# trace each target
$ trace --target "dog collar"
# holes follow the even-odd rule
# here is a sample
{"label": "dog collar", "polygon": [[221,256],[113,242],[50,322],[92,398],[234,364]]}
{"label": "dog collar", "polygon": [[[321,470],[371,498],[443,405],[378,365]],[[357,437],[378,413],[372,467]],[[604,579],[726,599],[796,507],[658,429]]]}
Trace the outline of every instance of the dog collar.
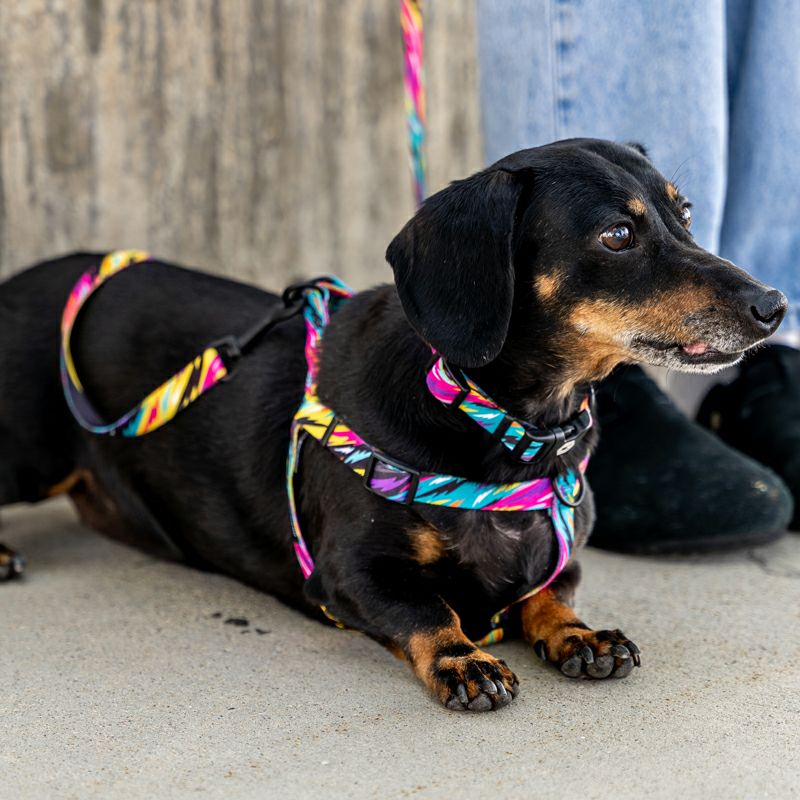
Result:
{"label": "dog collar", "polygon": [[458,409],[505,447],[514,458],[526,463],[540,460],[554,451],[557,456],[565,454],[591,429],[593,422],[591,407],[593,396],[593,386],[583,400],[578,413],[561,425],[545,428],[537,428],[513,416],[493,401],[489,395],[481,389],[461,371],[450,367],[443,357],[439,357],[428,371],[426,382],[429,390],[434,397],[448,407]]}

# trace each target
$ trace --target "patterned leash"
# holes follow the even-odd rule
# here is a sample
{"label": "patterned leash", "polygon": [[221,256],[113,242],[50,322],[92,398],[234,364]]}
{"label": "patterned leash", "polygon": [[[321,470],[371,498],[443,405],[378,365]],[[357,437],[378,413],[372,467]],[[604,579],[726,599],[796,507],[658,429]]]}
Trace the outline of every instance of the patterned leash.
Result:
{"label": "patterned leash", "polygon": [[424,77],[424,36],[421,0],[401,0],[401,19],[404,47],[404,70],[405,106],[411,166],[414,192],[417,205],[421,204],[426,195],[427,165],[425,155],[425,139],[426,107]]}

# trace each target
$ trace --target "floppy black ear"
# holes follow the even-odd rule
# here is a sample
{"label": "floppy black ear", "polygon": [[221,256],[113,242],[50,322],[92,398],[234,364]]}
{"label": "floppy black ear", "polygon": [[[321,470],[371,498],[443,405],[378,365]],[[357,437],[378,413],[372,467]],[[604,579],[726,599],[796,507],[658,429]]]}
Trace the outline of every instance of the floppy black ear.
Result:
{"label": "floppy black ear", "polygon": [[518,175],[502,170],[490,169],[453,184],[429,198],[389,245],[386,257],[393,269],[398,292],[407,317],[420,336],[453,364],[463,367],[478,367],[491,361],[499,354],[507,334],[512,308],[514,285],[512,240],[522,184]]}
{"label": "floppy black ear", "polygon": [[650,160],[649,154],[646,148],[643,144],[637,142],[631,141],[626,143],[627,146],[630,147],[638,152],[643,156],[649,160]]}

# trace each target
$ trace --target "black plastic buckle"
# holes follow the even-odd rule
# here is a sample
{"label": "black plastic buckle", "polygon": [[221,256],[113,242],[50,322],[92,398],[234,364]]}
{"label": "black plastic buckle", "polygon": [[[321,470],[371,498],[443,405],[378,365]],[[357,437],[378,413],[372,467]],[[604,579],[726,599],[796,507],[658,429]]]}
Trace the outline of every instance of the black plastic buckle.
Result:
{"label": "black plastic buckle", "polygon": [[421,473],[414,469],[383,455],[372,451],[362,480],[363,486],[369,491],[377,496],[387,499],[387,497],[374,489],[370,484],[374,475],[375,467],[378,462],[405,473],[409,480],[409,483],[405,499],[401,502],[405,505],[411,505],[414,501],[419,484]]}
{"label": "black plastic buckle", "polygon": [[[556,456],[564,455],[572,449],[575,445],[588,431],[592,425],[591,402],[590,407],[582,411],[572,420],[562,426],[556,426],[545,432],[537,433],[526,432],[514,448],[511,455],[520,460],[530,445],[537,441],[542,445],[535,455],[527,463],[532,463],[540,460],[554,451]],[[593,387],[590,394],[593,401]]]}
{"label": "black plastic buckle", "polygon": [[227,373],[222,381],[228,380],[232,375],[234,367],[242,355],[242,351],[239,345],[238,339],[232,335],[227,335],[211,343],[209,347],[217,350],[221,357]]}

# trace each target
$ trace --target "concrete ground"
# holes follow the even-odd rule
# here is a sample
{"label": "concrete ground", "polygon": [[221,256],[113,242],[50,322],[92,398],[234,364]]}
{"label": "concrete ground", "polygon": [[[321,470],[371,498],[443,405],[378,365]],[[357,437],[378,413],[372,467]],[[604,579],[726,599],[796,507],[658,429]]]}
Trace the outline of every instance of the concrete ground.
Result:
{"label": "concrete ground", "polygon": [[[453,797],[542,798],[788,798],[800,794],[800,535],[744,554],[676,560],[628,558],[591,550],[584,555],[585,578],[578,607],[587,621],[598,626],[621,626],[643,649],[643,667],[626,680],[604,683],[573,682],[542,666],[524,644],[508,643],[495,647],[521,678],[522,694],[510,707],[494,714],[470,715],[447,712],[431,699],[403,664],[365,637],[324,627],[231,580],[159,562],[81,529],[66,505],[58,503],[4,511],[0,539],[27,554],[30,564],[25,579],[0,586],[2,625],[0,659],[0,798],[226,798],[448,798]],[[230,619],[247,619],[247,626],[225,622]]]}

